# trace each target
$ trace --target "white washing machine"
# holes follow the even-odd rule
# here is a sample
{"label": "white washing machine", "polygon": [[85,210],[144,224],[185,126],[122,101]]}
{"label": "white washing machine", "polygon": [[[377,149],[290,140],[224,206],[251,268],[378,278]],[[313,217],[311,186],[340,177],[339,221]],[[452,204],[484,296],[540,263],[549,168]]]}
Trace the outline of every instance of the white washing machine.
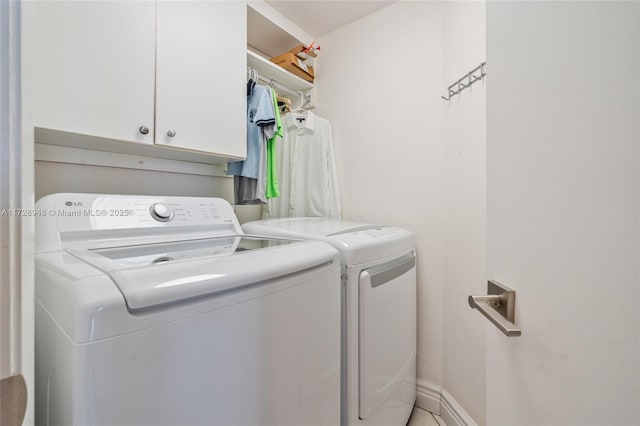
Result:
{"label": "white washing machine", "polygon": [[288,218],[250,222],[243,225],[245,232],[260,235],[321,240],[330,243],[340,252],[342,266],[343,302],[343,381],[342,424],[350,426],[363,425],[397,426],[406,424],[414,405],[416,396],[416,275],[413,233],[401,228],[322,218]]}
{"label": "white washing machine", "polygon": [[230,205],[222,199],[206,198],[79,194],[52,194],[37,201],[36,240],[36,419],[37,425],[337,425],[340,420],[340,269],[338,252],[326,243],[245,237]]}

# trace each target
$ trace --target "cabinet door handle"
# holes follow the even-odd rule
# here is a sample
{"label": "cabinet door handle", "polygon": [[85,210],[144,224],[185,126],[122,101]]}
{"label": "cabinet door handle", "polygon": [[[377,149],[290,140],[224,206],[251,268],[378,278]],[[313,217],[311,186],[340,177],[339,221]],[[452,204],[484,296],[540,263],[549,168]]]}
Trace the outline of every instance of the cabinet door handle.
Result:
{"label": "cabinet door handle", "polygon": [[149,133],[149,128],[146,126],[143,126],[139,127],[139,132],[144,135],[145,135]]}
{"label": "cabinet door handle", "polygon": [[171,137],[175,137],[176,135],[176,131],[174,129],[170,129],[167,133],[167,136]]}

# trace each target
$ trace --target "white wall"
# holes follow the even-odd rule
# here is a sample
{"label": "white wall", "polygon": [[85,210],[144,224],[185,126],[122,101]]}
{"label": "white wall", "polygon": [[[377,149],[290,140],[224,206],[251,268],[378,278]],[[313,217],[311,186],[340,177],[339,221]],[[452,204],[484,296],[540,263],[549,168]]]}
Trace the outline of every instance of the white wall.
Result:
{"label": "white wall", "polygon": [[[35,194],[36,200],[49,193],[64,192],[147,195],[196,196],[209,197],[221,197],[233,204],[233,183],[232,178],[139,170],[41,161],[35,161]],[[246,221],[260,219],[261,206],[235,206],[235,210],[241,223]]]}
{"label": "white wall", "polygon": [[640,252],[639,216],[640,70],[640,2],[561,2],[490,2],[487,8],[487,50],[489,69],[487,107],[488,197],[488,275],[517,290],[516,322],[522,329],[522,337],[507,340],[496,330],[489,330],[487,345],[487,424],[504,425],[552,424],[557,425],[640,425],[640,292],[638,260]]}
{"label": "white wall", "polygon": [[[469,294],[486,294],[486,146],[485,127],[486,105],[486,80],[475,84],[447,102],[442,101],[444,126],[443,148],[444,152],[444,272],[442,308],[443,316],[443,386],[477,423],[485,424],[485,335],[486,319],[476,311],[471,309],[466,301]],[[447,87],[486,59],[485,39],[485,1],[445,1],[443,5],[443,50],[442,63],[443,69],[442,92]]]}
{"label": "white wall", "polygon": [[442,143],[442,101],[440,97],[442,77],[441,63],[442,49],[441,6],[440,2],[397,2],[320,38],[319,43],[322,48],[317,71],[317,113],[331,121],[333,130],[342,194],[343,216],[348,219],[401,226],[414,232],[417,242],[418,270],[418,378],[438,384],[442,384],[442,199],[443,160]]}

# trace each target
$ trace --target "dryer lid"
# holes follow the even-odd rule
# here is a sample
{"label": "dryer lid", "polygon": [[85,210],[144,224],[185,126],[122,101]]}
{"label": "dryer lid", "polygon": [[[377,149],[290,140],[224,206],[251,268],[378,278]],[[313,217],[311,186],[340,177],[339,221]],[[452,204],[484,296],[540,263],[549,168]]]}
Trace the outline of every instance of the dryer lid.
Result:
{"label": "dryer lid", "polygon": [[139,310],[242,288],[313,268],[331,262],[336,252],[325,244],[278,239],[269,239],[246,236],[225,237],[103,249],[69,250],[70,253],[106,273],[120,290],[130,310]]}
{"label": "dryer lid", "polygon": [[291,218],[271,219],[262,221],[248,222],[256,225],[261,224],[278,230],[289,235],[307,235],[326,236],[337,235],[348,232],[354,232],[358,230],[370,229],[378,227],[378,225],[368,224],[353,221],[337,219],[316,217],[304,217],[300,218]]}
{"label": "dryer lid", "polygon": [[322,240],[334,246],[340,252],[342,264],[353,265],[366,263],[407,252],[413,249],[414,243],[413,233],[405,229],[389,226],[382,226],[352,221],[324,218],[284,218],[250,222],[242,225],[244,231],[252,234],[274,236],[285,238],[298,238]]}

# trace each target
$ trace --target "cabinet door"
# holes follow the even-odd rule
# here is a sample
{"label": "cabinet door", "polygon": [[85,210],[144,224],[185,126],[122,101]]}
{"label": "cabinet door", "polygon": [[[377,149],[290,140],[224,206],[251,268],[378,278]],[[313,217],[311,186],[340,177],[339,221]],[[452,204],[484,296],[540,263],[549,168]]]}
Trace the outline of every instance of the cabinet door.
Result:
{"label": "cabinet door", "polygon": [[206,152],[232,158],[246,157],[246,3],[242,1],[213,1],[191,2],[161,1],[157,4],[156,128],[156,144]]}
{"label": "cabinet door", "polygon": [[[33,15],[33,74],[34,122],[35,126],[143,143],[153,144],[154,110],[155,22],[155,3],[140,1],[112,2],[51,1],[34,2]],[[139,130],[143,126],[150,130],[145,134]]]}

